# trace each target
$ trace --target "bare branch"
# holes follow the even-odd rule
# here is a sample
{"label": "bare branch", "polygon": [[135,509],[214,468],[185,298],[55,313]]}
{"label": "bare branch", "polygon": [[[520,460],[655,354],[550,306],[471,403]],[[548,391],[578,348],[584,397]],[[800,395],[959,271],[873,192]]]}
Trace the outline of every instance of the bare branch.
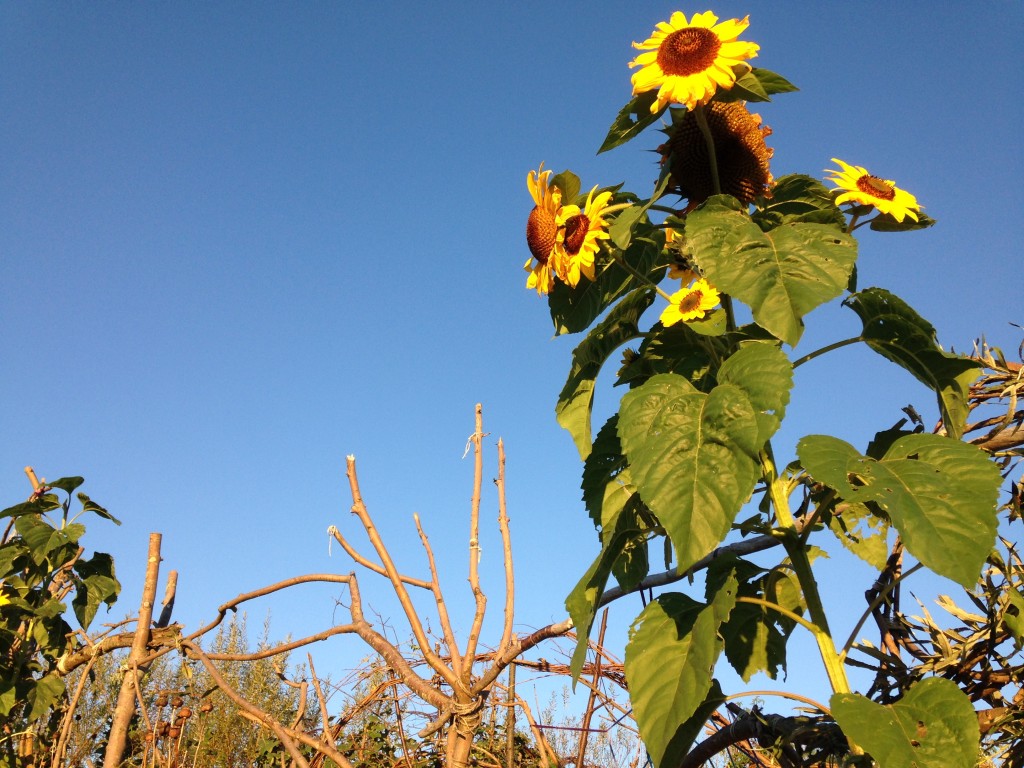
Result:
{"label": "bare branch", "polygon": [[471,437],[474,453],[474,473],[469,546],[470,553],[469,568],[469,581],[475,602],[475,614],[467,641],[461,676],[469,688],[472,666],[472,660],[475,656],[486,608],[486,598],[479,585],[479,564],[481,557],[481,550],[479,536],[479,516],[483,473],[482,458],[482,439],[484,435],[482,423],[482,405],[478,403],[475,407],[475,430]]}

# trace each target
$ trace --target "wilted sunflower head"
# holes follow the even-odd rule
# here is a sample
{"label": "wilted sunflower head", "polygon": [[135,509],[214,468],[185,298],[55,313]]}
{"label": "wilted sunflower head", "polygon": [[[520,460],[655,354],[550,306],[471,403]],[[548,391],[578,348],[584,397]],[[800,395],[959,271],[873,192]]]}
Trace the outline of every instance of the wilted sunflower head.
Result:
{"label": "wilted sunflower head", "polygon": [[[774,150],[766,146],[765,139],[773,131],[762,124],[760,116],[750,113],[741,102],[711,102],[705,109],[709,129],[713,138],[721,190],[748,204],[759,196],[769,194],[772,181],[769,164]],[[715,193],[707,144],[692,111],[687,111],[684,116],[668,129],[669,140],[659,148],[663,161],[668,163],[671,176],[670,189],[689,200],[689,207],[695,206]]]}

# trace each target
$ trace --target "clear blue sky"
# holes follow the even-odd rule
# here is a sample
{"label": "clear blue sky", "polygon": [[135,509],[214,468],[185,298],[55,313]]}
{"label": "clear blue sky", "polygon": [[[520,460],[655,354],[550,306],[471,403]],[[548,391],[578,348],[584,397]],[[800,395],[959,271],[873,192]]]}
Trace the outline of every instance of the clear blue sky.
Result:
{"label": "clear blue sky", "polygon": [[[47,477],[84,474],[86,491],[125,522],[120,529],[95,519],[85,542],[116,557],[125,592],[110,619],[136,609],[149,531],[163,531],[165,567],[181,571],[177,617],[193,626],[236,593],[297,573],[351,569],[324,533],[332,523],[354,531],[343,472],[346,453],[356,454],[367,503],[409,570],[424,574],[410,518],[418,510],[446,567],[446,583],[467,605],[465,532],[472,467],[462,456],[476,401],[484,403],[486,430],[505,438],[523,628],[563,618],[562,600],[596,552],[596,537],[579,500],[579,460],[552,413],[576,338],[553,339],[545,301],[524,289],[526,173],[540,164],[577,171],[586,187],[618,183],[646,196],[655,175],[656,130],[600,158],[594,154],[616,112],[629,98],[631,46],[678,7],[690,14],[708,9],[659,3],[37,3],[6,2],[0,9],[0,489],[7,505],[27,496],[26,463]],[[861,237],[860,284],[887,286],[935,324],[942,344],[966,351],[979,334],[1015,353],[1024,316],[1020,240],[1022,13],[1020,4],[721,2],[712,8],[722,18],[751,15],[746,38],[762,45],[754,64],[778,71],[802,89],[756,109],[773,129],[773,173],[821,173],[833,156],[864,166],[915,194],[939,225],[928,232]],[[808,431],[830,432],[858,444],[898,419],[909,401],[929,420],[937,416],[932,396],[907,375],[878,362],[867,350],[851,348],[801,369],[789,424],[776,449],[785,456]],[[254,620],[271,604],[275,634],[311,632],[332,622],[334,590],[308,590],[308,597],[250,607]],[[859,331],[852,311],[827,307],[811,316],[800,354]],[[867,569],[839,556],[825,571],[849,583],[869,584]],[[497,574],[499,547],[488,531],[482,567]],[[617,613],[624,624],[640,609],[632,602]],[[501,599],[496,580],[490,594],[496,616]],[[496,514],[488,488],[487,521]]]}

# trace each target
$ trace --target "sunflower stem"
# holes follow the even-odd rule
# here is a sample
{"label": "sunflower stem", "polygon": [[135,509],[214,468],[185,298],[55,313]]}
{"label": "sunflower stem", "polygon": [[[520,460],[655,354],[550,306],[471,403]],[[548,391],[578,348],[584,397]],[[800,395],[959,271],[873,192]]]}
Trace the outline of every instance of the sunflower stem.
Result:
{"label": "sunflower stem", "polygon": [[668,294],[649,278],[641,273],[630,265],[616,250],[611,250],[613,260],[615,261],[639,280],[653,288],[659,295],[671,303],[671,296]]}
{"label": "sunflower stem", "polygon": [[[696,122],[704,138],[708,153],[709,164],[711,173],[713,191],[717,195],[722,193],[721,187],[714,139],[707,121],[704,104],[696,104],[693,110]],[[736,329],[735,315],[732,300],[730,295],[722,293],[722,303],[726,313],[728,331],[733,333]]]}
{"label": "sunflower stem", "polygon": [[767,442],[759,457],[762,468],[762,475],[768,488],[778,525],[776,532],[788,554],[802,591],[810,619],[809,624],[819,650],[831,686],[834,693],[849,693],[851,689],[843,664],[843,659],[837,650],[829,628],[827,618],[805,546],[801,543],[795,519],[789,505],[787,484],[777,471],[770,442]]}
{"label": "sunflower stem", "polygon": [[791,364],[794,369],[797,367],[831,351],[859,342],[864,341],[863,336],[858,336],[832,343],[810,353],[798,359]]}

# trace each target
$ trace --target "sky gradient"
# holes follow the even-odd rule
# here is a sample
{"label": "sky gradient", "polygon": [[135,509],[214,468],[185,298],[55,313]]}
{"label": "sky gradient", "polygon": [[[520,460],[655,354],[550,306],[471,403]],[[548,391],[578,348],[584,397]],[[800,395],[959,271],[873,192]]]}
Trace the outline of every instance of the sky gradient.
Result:
{"label": "sky gradient", "polygon": [[[299,573],[352,569],[324,532],[332,524],[352,532],[343,457],[355,453],[367,505],[410,572],[425,573],[410,515],[418,511],[442,561],[445,581],[467,608],[465,539],[473,463],[463,455],[477,401],[484,404],[485,430],[505,439],[522,631],[564,618],[564,597],[597,552],[597,538],[579,499],[580,463],[570,438],[555,422],[554,405],[578,337],[554,339],[545,301],[525,289],[527,172],[539,166],[576,171],[586,187],[619,183],[646,197],[656,176],[657,129],[608,154],[594,155],[629,92],[631,46],[678,7],[654,2],[578,4],[388,3],[46,4],[0,3],[0,486],[6,506],[27,497],[26,464],[43,476],[85,475],[85,491],[124,522],[121,527],[89,519],[86,546],[114,554],[124,589],[121,603],[100,620],[116,620],[137,608],[149,531],[164,533],[164,569],[180,570],[177,618],[193,627],[238,593]],[[866,168],[913,193],[939,225],[921,233],[861,235],[860,285],[890,288],[936,326],[941,344],[966,352],[981,334],[1015,358],[1024,311],[1018,226],[1021,219],[1021,4],[722,2],[712,8],[721,18],[751,16],[746,38],[762,45],[754,64],[779,72],[802,89],[755,108],[772,129],[773,173],[823,174],[833,156]],[[775,448],[788,459],[800,435],[832,433],[861,446],[911,402],[930,424],[938,415],[930,392],[865,349],[849,348],[799,370],[789,420]],[[272,609],[274,634],[305,634],[340,620],[331,590],[310,589],[300,598],[255,605],[250,618]],[[857,316],[836,304],[813,312],[797,355],[859,332]],[[484,558],[495,615],[501,602],[493,490],[486,484]],[[824,567],[824,578],[867,588],[870,572],[840,555]],[[600,426],[621,395],[605,371],[594,424]],[[640,604],[618,609],[617,647]],[[363,655],[354,640],[332,642],[338,654]],[[493,477],[493,438],[485,464]]]}

